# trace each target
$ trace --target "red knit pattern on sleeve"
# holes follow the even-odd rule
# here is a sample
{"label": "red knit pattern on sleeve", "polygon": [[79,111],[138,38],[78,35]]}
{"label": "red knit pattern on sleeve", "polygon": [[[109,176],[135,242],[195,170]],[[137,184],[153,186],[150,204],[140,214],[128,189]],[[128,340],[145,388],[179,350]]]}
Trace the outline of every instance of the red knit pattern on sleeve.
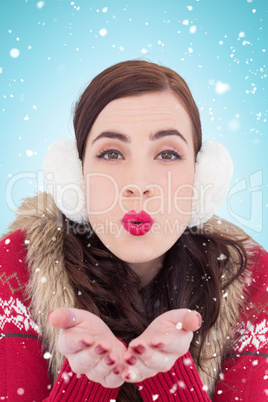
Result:
{"label": "red knit pattern on sleeve", "polygon": [[238,340],[233,350],[227,356],[223,364],[219,382],[216,386],[214,398],[214,402],[234,402],[238,401],[249,402],[263,402],[268,400],[268,254],[256,248],[256,260],[249,277],[245,278],[247,299],[248,301],[247,306],[241,317],[241,322],[238,328],[237,334]]}
{"label": "red knit pattern on sleeve", "polygon": [[115,401],[117,396],[119,392],[120,387],[112,389],[106,388],[99,384],[89,380],[85,375],[78,375],[72,372],[69,363],[66,358],[65,360],[60,373],[49,396],[45,401],[47,402],[58,401],[62,402],[66,401],[84,401],[93,402],[98,401],[109,402],[113,400]]}
{"label": "red knit pattern on sleeve", "polygon": [[194,402],[211,401],[204,389],[195,365],[189,351],[185,355],[177,360],[172,368],[167,372],[163,373],[159,373],[155,376],[147,379],[137,384],[144,401],[148,402],[154,400],[164,402],[173,401]]}

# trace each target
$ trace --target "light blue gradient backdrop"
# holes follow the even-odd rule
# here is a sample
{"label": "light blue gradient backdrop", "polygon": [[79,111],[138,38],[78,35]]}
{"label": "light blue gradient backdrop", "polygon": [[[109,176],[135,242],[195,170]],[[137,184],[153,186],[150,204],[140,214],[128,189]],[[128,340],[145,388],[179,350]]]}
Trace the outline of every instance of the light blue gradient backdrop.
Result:
{"label": "light blue gradient backdrop", "polygon": [[[267,1],[259,0],[188,0],[144,1],[138,0],[72,1],[48,0],[43,2],[18,0],[0,0],[0,131],[1,214],[0,233],[4,231],[14,216],[12,208],[19,204],[21,198],[35,194],[43,185],[41,171],[43,158],[48,145],[60,137],[73,137],[72,118],[72,108],[81,92],[94,76],[109,65],[128,59],[141,58],[171,67],[184,77],[192,91],[201,113],[204,139],[213,139],[228,147],[234,163],[234,174],[228,199],[220,209],[218,214],[238,225],[268,249],[268,222],[267,113]],[[11,49],[19,49],[19,56],[13,58],[10,54]],[[225,84],[223,88],[228,90],[221,93],[217,90],[219,82]],[[104,28],[108,31],[105,36],[100,34]],[[7,201],[4,196],[7,188]]]}

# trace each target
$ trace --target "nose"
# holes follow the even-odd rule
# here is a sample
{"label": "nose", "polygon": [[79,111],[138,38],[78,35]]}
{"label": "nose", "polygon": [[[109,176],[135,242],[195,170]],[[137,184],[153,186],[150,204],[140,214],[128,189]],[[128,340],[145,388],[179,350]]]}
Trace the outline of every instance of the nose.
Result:
{"label": "nose", "polygon": [[[156,209],[151,203],[154,199],[153,194],[154,196],[155,190],[153,184],[143,185],[133,184],[129,184],[131,185],[127,185],[122,189],[121,196],[119,199],[120,208],[125,212],[133,209],[138,211],[139,210],[144,210],[150,213]],[[147,203],[148,201],[150,203],[149,210]]]}
{"label": "nose", "polygon": [[123,198],[124,197],[146,197],[144,198],[152,197],[154,191],[153,190],[152,185],[145,186],[150,188],[142,188],[141,186],[134,184],[130,184],[132,185],[126,185],[122,191]]}
{"label": "nose", "polygon": [[140,163],[136,163],[136,164],[128,167],[127,171],[125,171],[125,175],[124,180],[125,185],[123,187],[121,193],[124,197],[137,197],[141,199],[152,197],[155,193],[156,190],[155,185],[152,181],[152,175],[155,179],[155,177],[152,172],[149,171],[149,168],[145,169],[144,164]]}

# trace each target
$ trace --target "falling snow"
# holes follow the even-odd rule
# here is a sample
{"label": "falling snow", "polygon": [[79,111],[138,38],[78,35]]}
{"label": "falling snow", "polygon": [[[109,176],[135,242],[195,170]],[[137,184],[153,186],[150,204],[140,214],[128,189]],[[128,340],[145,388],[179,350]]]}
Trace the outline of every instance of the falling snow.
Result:
{"label": "falling snow", "polygon": [[230,90],[230,85],[226,83],[220,82],[222,81],[217,81],[215,87],[215,92],[220,95],[225,93]]}
{"label": "falling snow", "polygon": [[65,372],[63,372],[61,376],[64,382],[67,383],[70,381],[70,377],[69,373]]}
{"label": "falling snow", "polygon": [[183,323],[179,322],[176,324],[176,329],[181,330],[183,325],[181,324]]}
{"label": "falling snow", "polygon": [[44,7],[45,3],[44,1],[39,1],[36,6],[38,9],[42,9]]}
{"label": "falling snow", "polygon": [[53,356],[48,352],[45,352],[43,356],[44,359],[49,359]]}
{"label": "falling snow", "polygon": [[190,366],[191,364],[191,359],[189,358],[184,358],[183,363],[185,366]]}
{"label": "falling snow", "polygon": [[20,51],[16,48],[14,48],[10,50],[10,56],[13,58],[18,58],[20,54]]}
{"label": "falling snow", "polygon": [[221,261],[222,260],[228,259],[227,258],[227,256],[226,255],[222,253],[222,255],[221,253],[219,257],[216,258]]}
{"label": "falling snow", "polygon": [[177,385],[175,382],[172,387],[169,391],[172,395],[173,394],[177,391]]}
{"label": "falling snow", "polygon": [[192,34],[196,33],[197,29],[198,28],[194,25],[192,25],[189,30],[190,33]]}
{"label": "falling snow", "polygon": [[99,33],[102,37],[106,36],[108,32],[106,32],[108,31],[104,28],[100,30]]}

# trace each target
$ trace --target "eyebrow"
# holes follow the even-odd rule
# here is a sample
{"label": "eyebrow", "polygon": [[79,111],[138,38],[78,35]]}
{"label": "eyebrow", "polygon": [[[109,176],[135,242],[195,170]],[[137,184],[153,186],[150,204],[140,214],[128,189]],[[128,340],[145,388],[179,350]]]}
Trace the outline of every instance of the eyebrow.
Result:
{"label": "eyebrow", "polygon": [[[98,140],[102,138],[108,138],[117,139],[123,142],[127,143],[131,143],[131,141],[130,137],[124,134],[116,132],[110,131],[105,131],[101,133],[93,140],[91,145],[92,145]],[[160,130],[150,136],[150,141],[154,141],[161,138],[172,135],[178,136],[180,138],[187,144],[188,144],[187,140],[185,138],[178,130],[174,129],[167,129],[165,130]]]}

